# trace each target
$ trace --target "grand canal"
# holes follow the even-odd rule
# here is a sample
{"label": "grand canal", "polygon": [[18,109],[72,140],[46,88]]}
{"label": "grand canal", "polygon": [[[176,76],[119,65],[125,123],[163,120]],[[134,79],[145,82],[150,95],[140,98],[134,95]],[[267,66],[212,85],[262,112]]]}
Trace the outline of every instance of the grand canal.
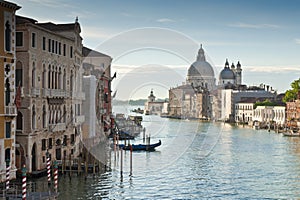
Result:
{"label": "grand canal", "polygon": [[[120,154],[116,152],[108,153],[108,164],[111,170],[95,175],[90,175],[86,178],[82,176],[73,176],[71,181],[67,175],[59,178],[59,199],[241,199],[245,198],[254,199],[277,199],[281,198],[288,199],[300,198],[300,138],[288,138],[276,133],[263,130],[256,131],[249,128],[220,123],[214,123],[169,119],[156,116],[144,116],[143,124],[146,128],[146,133],[151,133],[151,143],[157,142],[160,138],[163,144],[154,152],[133,152],[133,175],[129,177],[129,152],[124,153],[124,168],[123,176],[120,175]],[[136,139],[135,143],[142,143],[142,137]]]}

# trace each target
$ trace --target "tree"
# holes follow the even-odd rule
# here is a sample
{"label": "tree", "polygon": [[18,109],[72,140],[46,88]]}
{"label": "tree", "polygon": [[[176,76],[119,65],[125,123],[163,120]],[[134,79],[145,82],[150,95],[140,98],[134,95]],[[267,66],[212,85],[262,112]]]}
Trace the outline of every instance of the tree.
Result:
{"label": "tree", "polygon": [[300,89],[300,77],[298,80],[294,80],[291,84],[291,87],[292,89],[287,90],[283,99],[284,102],[288,102],[293,101],[296,99],[297,99],[298,92]]}

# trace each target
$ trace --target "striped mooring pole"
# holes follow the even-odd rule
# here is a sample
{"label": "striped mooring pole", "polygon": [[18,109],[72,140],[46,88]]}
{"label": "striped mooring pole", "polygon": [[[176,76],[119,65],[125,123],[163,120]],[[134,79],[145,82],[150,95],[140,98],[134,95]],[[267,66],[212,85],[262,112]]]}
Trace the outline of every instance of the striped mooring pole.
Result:
{"label": "striped mooring pole", "polygon": [[52,185],[51,184],[51,171],[50,166],[51,168],[51,163],[50,158],[48,150],[46,153],[47,163],[47,172],[48,182],[48,186]]}
{"label": "striped mooring pole", "polygon": [[26,174],[26,168],[25,163],[22,168],[22,200],[26,200],[27,191],[26,190],[27,182],[26,184],[27,179]]}
{"label": "striped mooring pole", "polygon": [[10,189],[9,188],[10,178],[10,161],[8,158],[6,161],[6,190]]}
{"label": "striped mooring pole", "polygon": [[58,167],[56,159],[54,162],[54,187],[56,194],[58,191]]}

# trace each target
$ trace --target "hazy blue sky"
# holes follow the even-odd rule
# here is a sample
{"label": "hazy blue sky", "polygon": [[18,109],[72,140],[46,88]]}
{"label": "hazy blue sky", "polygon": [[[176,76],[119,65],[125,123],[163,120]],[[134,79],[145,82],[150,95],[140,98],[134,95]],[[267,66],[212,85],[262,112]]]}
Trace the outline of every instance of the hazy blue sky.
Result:
{"label": "hazy blue sky", "polygon": [[[287,1],[267,0],[236,1],[164,0],[139,1],[141,0],[123,1],[30,0],[15,0],[14,2],[23,7],[16,14],[34,18],[41,22],[51,21],[57,23],[73,23],[77,15],[81,26],[84,45],[99,50],[112,56],[114,60],[113,65],[113,70],[117,70],[118,74],[117,79],[114,84],[114,89],[118,90],[117,98],[137,98],[147,96],[150,88],[157,89],[157,96],[166,98],[168,88],[185,81],[187,70],[190,64],[195,60],[199,44],[202,43],[209,60],[214,67],[217,80],[226,59],[235,63],[239,60],[243,68],[243,83],[251,85],[262,83],[270,84],[280,92],[285,91],[293,80],[300,78],[300,1],[294,0]],[[141,78],[141,74],[146,77],[138,82],[130,82],[136,78]],[[165,79],[174,79],[174,81],[165,81]],[[141,82],[145,87],[141,87]]]}

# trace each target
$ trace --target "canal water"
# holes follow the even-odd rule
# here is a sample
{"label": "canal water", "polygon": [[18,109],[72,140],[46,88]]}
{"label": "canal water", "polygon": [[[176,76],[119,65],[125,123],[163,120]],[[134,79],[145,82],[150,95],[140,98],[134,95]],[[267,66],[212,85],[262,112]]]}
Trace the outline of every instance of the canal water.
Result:
{"label": "canal water", "polygon": [[[107,163],[110,169],[105,172],[96,175],[80,176],[72,176],[71,181],[67,175],[59,178],[59,199],[261,199],[265,198],[272,199],[293,199],[300,198],[300,138],[294,138],[284,137],[280,134],[263,130],[254,130],[248,127],[234,126],[228,124],[169,119],[156,116],[144,116],[143,124],[146,128],[146,134],[150,134],[152,144],[162,140],[162,145],[153,152],[133,152],[133,173],[130,177],[129,164],[129,152],[124,152],[123,176],[120,172],[120,152],[108,152]],[[133,143],[143,143],[141,134]],[[41,179],[38,181],[47,181]]]}

